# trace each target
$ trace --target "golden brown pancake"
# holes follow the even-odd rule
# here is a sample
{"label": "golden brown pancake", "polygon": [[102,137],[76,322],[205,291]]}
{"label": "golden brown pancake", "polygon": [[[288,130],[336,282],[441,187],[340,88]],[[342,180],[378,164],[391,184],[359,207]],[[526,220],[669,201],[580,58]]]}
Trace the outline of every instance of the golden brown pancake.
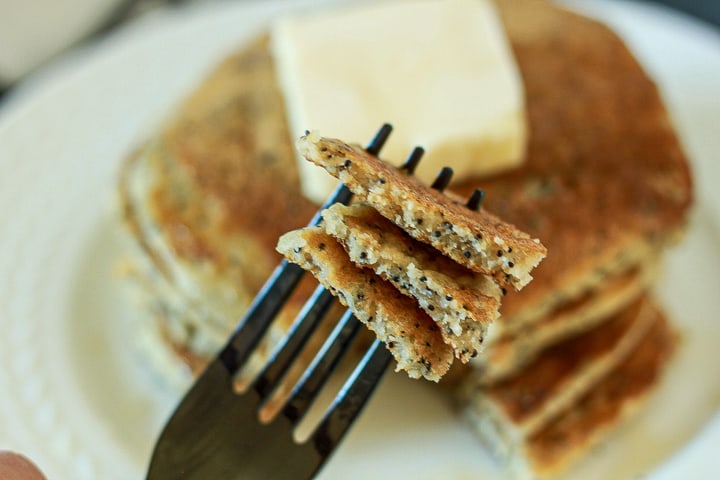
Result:
{"label": "golden brown pancake", "polygon": [[314,131],[298,139],[297,146],[299,152],[309,161],[324,168],[331,174],[342,181],[360,200],[367,203],[411,236],[424,243],[431,245],[448,257],[474,271],[495,277],[502,285],[511,285],[519,290],[532,279],[529,273],[545,256],[546,250],[540,242],[483,209],[474,211],[459,203],[437,190],[433,189],[394,166],[356,146],[349,145],[341,140],[321,137]]}
{"label": "golden brown pancake", "polygon": [[379,339],[385,343],[397,362],[397,369],[406,371],[411,378],[425,378],[436,382],[450,369],[454,356],[452,348],[445,344],[439,327],[417,304],[413,299],[401,293],[389,283],[370,270],[357,267],[353,264],[340,244],[320,227],[308,227],[286,233],[280,238],[277,248],[288,260],[311,272],[326,288],[354,313],[356,317],[375,333]]}
{"label": "golden brown pancake", "polygon": [[[505,332],[499,336],[490,336],[483,352],[472,365],[476,368],[476,375],[484,384],[492,383],[508,376],[520,370],[533,360],[542,349],[604,323],[613,313],[621,310],[637,298],[648,288],[655,277],[655,266],[651,264],[608,278],[605,283],[582,296],[564,304],[548,315],[532,324],[516,331]],[[503,323],[497,322],[492,325],[493,328]]]}
{"label": "golden brown pancake", "polygon": [[[490,416],[487,409],[467,408],[467,416],[485,442],[514,470],[536,478],[548,478],[567,468],[585,452],[600,441],[616,426],[637,410],[658,385],[662,374],[674,350],[677,338],[662,311],[651,303],[647,303],[650,320],[649,330],[623,362],[614,368],[582,395],[575,403],[529,436],[512,434],[518,428],[514,422],[527,411],[523,404],[511,416]],[[605,342],[598,335],[587,348],[594,350]],[[553,374],[556,379],[565,377],[565,369],[559,364],[558,373]],[[585,357],[582,348],[575,348],[573,353]],[[572,353],[568,352],[568,360]]]}
{"label": "golden brown pancake", "polygon": [[[241,255],[247,245],[242,244],[235,248],[231,241],[236,234],[245,243],[253,242],[254,251],[261,257],[252,259],[253,263],[263,260],[273,266],[280,258],[274,251],[275,240],[290,226],[300,227],[309,220],[317,208],[300,195],[297,172],[290,160],[293,156],[292,146],[284,118],[284,112],[266,39],[262,38],[239,53],[226,60],[184,103],[180,111],[163,131],[160,140],[164,152],[160,155],[165,177],[154,186],[150,205],[177,257],[194,262],[207,262],[214,269],[240,280],[255,268],[240,268],[249,262]],[[250,281],[249,288],[256,289],[261,285]],[[266,270],[256,276],[264,282]]]}
{"label": "golden brown pancake", "polygon": [[[689,169],[656,88],[619,38],[605,26],[540,0],[505,0],[498,2],[525,86],[530,135],[526,162],[517,170],[452,186],[464,199],[478,186],[488,191],[483,208],[543,241],[549,255],[533,273],[535,280],[519,294],[510,290],[503,300],[501,323],[531,324],[605,282],[608,275],[617,275],[655,258],[682,231],[692,199]],[[229,56],[191,95],[144,147],[122,181],[135,215],[143,218],[137,242],[153,245],[151,254],[140,251],[135,260],[147,285],[165,277],[165,286],[148,293],[147,303],[173,317],[173,339],[203,357],[221,345],[218,339],[229,332],[279,258],[273,249],[280,233],[304,225],[315,208],[300,195],[291,138],[287,131],[284,106],[265,37]]]}
{"label": "golden brown pancake", "polygon": [[530,436],[541,429],[558,414],[564,411],[628,356],[644,336],[656,318],[656,310],[647,299],[641,297],[628,307],[610,318],[601,325],[589,331],[555,344],[542,352],[522,370],[489,386],[478,384],[466,393],[474,408],[506,424],[507,434],[517,439]]}
{"label": "golden brown pancake", "polygon": [[368,205],[360,204],[349,206],[337,204],[323,211],[321,227],[339,241],[352,261],[358,266],[370,268],[400,291],[416,299],[419,305],[439,326],[445,342],[453,347],[456,357],[465,363],[477,354],[489,325],[497,318],[501,294],[500,289],[491,277],[473,272],[442,255],[436,250],[412,238]]}
{"label": "golden brown pancake", "polygon": [[546,477],[566,468],[584,452],[599,442],[618,424],[637,411],[648,397],[658,386],[661,376],[675,349],[677,342],[677,336],[662,313],[657,311],[658,318],[655,324],[638,347],[630,356],[626,362],[612,372],[599,384],[576,404],[574,408],[531,438],[528,444],[528,455],[533,469],[541,475]]}
{"label": "golden brown pancake", "polygon": [[451,188],[464,197],[478,187],[486,190],[485,208],[489,211],[542,241],[548,250],[547,258],[533,271],[534,281],[520,292],[510,292],[503,300],[500,322],[513,322],[514,317],[540,310],[541,317],[562,303],[602,283],[607,273],[618,273],[657,256],[659,249],[675,240],[684,227],[693,197],[688,163],[668,116],[657,88],[618,36],[603,24],[539,0],[504,0],[497,2],[524,82],[530,135],[524,164],[515,170],[490,177],[466,181]]}
{"label": "golden brown pancake", "polygon": [[281,257],[273,249],[278,236],[289,227],[299,227],[308,221],[317,208],[301,196],[291,143],[284,118],[284,104],[276,85],[272,60],[264,37],[223,61],[183,103],[160,131],[128,159],[121,172],[120,194],[126,225],[139,249],[131,259],[135,279],[141,277],[143,302],[163,326],[164,337],[187,352],[181,358],[196,366],[203,363],[218,350]]}

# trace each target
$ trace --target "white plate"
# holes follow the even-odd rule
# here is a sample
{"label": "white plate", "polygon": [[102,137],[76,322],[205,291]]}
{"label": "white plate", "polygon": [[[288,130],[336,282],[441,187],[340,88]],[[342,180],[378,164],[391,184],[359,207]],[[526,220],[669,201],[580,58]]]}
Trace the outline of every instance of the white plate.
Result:
{"label": "white plate", "polygon": [[[0,109],[0,447],[20,450],[35,459],[51,479],[140,479],[156,433],[177,397],[163,387],[133,351],[134,335],[127,326],[134,309],[125,303],[121,285],[112,272],[119,253],[113,197],[118,167],[124,155],[156,126],[167,112],[220,58],[261,29],[269,17],[290,4],[242,2],[216,3],[154,15],[48,69]],[[684,344],[661,390],[641,416],[622,429],[570,474],[570,478],[628,478],[651,471],[650,479],[707,478],[720,469],[720,416],[717,412],[720,399],[720,323],[716,317],[720,307],[720,191],[713,186],[720,179],[718,119],[720,108],[720,37],[705,26],[646,4],[583,1],[572,4],[607,20],[621,32],[662,87],[693,162],[698,185],[698,203],[688,238],[671,255],[657,295],[684,332]],[[497,478],[503,476],[471,433],[451,414],[442,395],[425,384],[390,374],[342,447],[323,472],[322,478]]]}

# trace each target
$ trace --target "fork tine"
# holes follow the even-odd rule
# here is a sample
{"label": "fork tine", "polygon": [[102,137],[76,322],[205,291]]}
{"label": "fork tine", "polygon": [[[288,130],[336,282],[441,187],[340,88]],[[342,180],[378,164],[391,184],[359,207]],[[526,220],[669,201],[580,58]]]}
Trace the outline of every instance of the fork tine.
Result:
{"label": "fork tine", "polygon": [[348,350],[348,346],[355,337],[359,331],[360,323],[348,309],[341,318],[295,387],[283,410],[283,415],[293,423],[299,422],[307,412],[310,406],[322,387],[325,383],[343,355]]}
{"label": "fork tine", "polygon": [[330,196],[318,211],[317,211],[308,225],[311,226],[317,226],[322,220],[322,211],[336,203],[347,204],[353,196],[352,192],[343,184],[340,182]]}
{"label": "fork tine", "polygon": [[[302,268],[283,259],[260,291],[223,349],[199,377],[164,428],[154,448],[147,479],[185,478],[195,480],[210,478],[310,478],[322,465],[367,401],[391,357],[377,340],[346,383],[320,425],[313,434],[313,441],[296,444],[292,437],[293,429],[309,408],[359,331],[361,323],[347,310],[293,390],[290,398],[279,415],[265,423],[260,422],[259,409],[267,396],[272,393],[329,308],[332,297],[324,288],[318,287],[295,320],[290,330],[250,389],[238,395],[232,387],[234,376],[256,347],[305,273]],[[313,226],[322,222],[322,210],[335,203],[348,203],[353,195],[348,188],[340,184],[308,225]],[[365,149],[372,155],[377,155],[392,131],[391,125],[385,123]],[[416,149],[406,165],[409,171],[415,168],[423,150]],[[282,452],[284,461],[277,462],[277,452]]]}
{"label": "fork tine", "polygon": [[[262,288],[248,309],[242,320],[219,355],[219,359],[232,374],[236,373],[257,345],[271,323],[294,290],[304,272],[300,267],[283,260]],[[322,210],[336,203],[347,204],[352,197],[352,193],[344,184],[339,184],[323,206],[315,214],[308,225],[313,226],[318,225],[322,220]],[[378,151],[387,139],[392,127],[385,123],[371,143]]]}
{"label": "fork tine", "polygon": [[443,192],[448,185],[453,175],[453,169],[449,167],[443,167],[430,187],[441,192]]}
{"label": "fork tine", "polygon": [[393,129],[392,125],[385,123],[381,127],[365,149],[369,153],[372,155],[377,156],[382,148],[386,142]]}
{"label": "fork tine", "polygon": [[477,211],[481,208],[486,192],[482,189],[479,188],[474,190],[471,196],[466,204],[467,208],[472,210]]}
{"label": "fork tine", "polygon": [[305,304],[293,323],[289,332],[275,349],[270,359],[263,370],[252,385],[255,391],[263,398],[272,393],[277,386],[278,381],[282,379],[292,362],[325,316],[335,297],[322,286],[318,286]]}
{"label": "fork tine", "polygon": [[292,293],[305,271],[296,265],[283,260],[273,273],[249,308],[243,319],[219,355],[219,359],[231,375],[234,375],[257,345],[270,324]]}
{"label": "fork tine", "polygon": [[332,405],[312,436],[315,447],[322,455],[329,455],[342,438],[364,407],[385,371],[392,357],[391,354],[380,340],[376,339],[370,346],[361,360],[336,397]]}
{"label": "fork tine", "polygon": [[413,175],[421,159],[424,154],[424,148],[417,146],[413,150],[406,160],[400,168],[408,174]]}

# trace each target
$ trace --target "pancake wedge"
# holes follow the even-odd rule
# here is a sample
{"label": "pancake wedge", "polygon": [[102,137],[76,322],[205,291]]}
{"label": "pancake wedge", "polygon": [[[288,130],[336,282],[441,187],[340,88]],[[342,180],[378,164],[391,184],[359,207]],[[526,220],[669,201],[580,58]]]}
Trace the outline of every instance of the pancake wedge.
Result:
{"label": "pancake wedge", "polygon": [[347,206],[336,204],[323,212],[322,228],[341,243],[351,260],[357,265],[373,269],[379,275],[403,293],[416,299],[420,307],[439,325],[445,342],[453,347],[456,357],[465,362],[477,355],[489,325],[499,316],[501,290],[490,277],[471,271],[440,254],[437,250],[412,238],[370,206],[362,204]]}
{"label": "pancake wedge", "polygon": [[332,175],[339,179],[357,196],[414,238],[435,248],[456,262],[476,272],[494,276],[499,283],[520,289],[532,279],[529,272],[545,257],[546,249],[539,241],[482,209],[476,212],[453,200],[444,194],[423,184],[415,178],[407,175],[401,170],[359,148],[335,139],[321,137],[317,132],[311,132],[298,139],[297,150],[309,161],[324,168]]}
{"label": "pancake wedge", "polygon": [[371,330],[385,343],[397,362],[397,369],[406,371],[411,378],[423,377],[436,382],[449,370],[454,358],[452,348],[444,343],[441,331],[437,324],[419,308],[413,299],[401,293],[390,284],[368,269],[361,269],[352,263],[341,245],[331,236],[318,227],[308,227],[286,233],[280,238],[277,248],[288,260],[309,271]]}
{"label": "pancake wedge", "polygon": [[529,439],[526,450],[529,467],[541,477],[549,477],[567,468],[573,462],[579,459],[584,452],[604,439],[614,428],[637,412],[657,388],[662,378],[663,373],[674,352],[678,339],[676,334],[660,312],[660,317],[638,347],[623,365],[617,368],[589,393],[577,403],[573,410],[559,418],[549,426]]}

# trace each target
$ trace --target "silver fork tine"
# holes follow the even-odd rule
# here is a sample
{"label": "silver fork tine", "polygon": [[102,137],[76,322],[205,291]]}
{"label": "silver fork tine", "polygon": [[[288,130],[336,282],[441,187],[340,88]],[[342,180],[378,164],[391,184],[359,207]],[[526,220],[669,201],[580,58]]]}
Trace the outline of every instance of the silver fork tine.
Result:
{"label": "silver fork tine", "polygon": [[454,172],[452,168],[448,167],[443,167],[430,187],[441,192],[445,190],[452,178]]}
{"label": "silver fork tine", "polygon": [[[289,265],[287,261],[283,261],[273,274],[249,308],[243,320],[220,355],[221,360],[229,370],[235,373],[259,342],[261,338],[299,281],[304,272],[294,265]],[[353,194],[345,185],[339,184],[328,199],[312,218],[308,225],[313,226],[318,225],[322,220],[322,211],[336,203],[348,203]],[[372,155],[377,155],[384,145],[392,131],[392,126],[386,123],[382,125],[368,145],[365,150]],[[257,384],[263,396],[269,394],[278,379],[267,383],[262,375]],[[278,362],[277,372],[268,372],[282,376],[288,366]],[[302,340],[302,334],[295,339],[299,345],[287,345],[298,350],[307,339]],[[289,360],[295,356],[288,351]]]}
{"label": "silver fork tine", "polygon": [[390,135],[392,131],[392,126],[386,122],[378,131],[374,137],[369,143],[365,150],[372,155],[377,156]]}
{"label": "silver fork tine", "polygon": [[293,291],[304,273],[302,269],[295,265],[283,260],[263,287],[258,297],[255,298],[243,320],[230,338],[228,342],[219,355],[219,359],[231,375],[235,374],[241,365],[245,362]]}
{"label": "silver fork tine", "polygon": [[313,434],[312,439],[319,452],[324,455],[329,455],[348,430],[379,383],[380,379],[386,370],[392,356],[381,341],[377,339],[370,346],[361,360],[336,397],[330,409]]}
{"label": "silver fork tine", "polygon": [[[266,424],[259,420],[259,410],[266,397],[273,392],[302,347],[328,310],[332,297],[324,288],[318,287],[295,320],[291,329],[250,389],[238,395],[232,387],[235,375],[248,359],[304,274],[304,269],[283,260],[265,284],[222,351],[208,366],[188,392],[163,430],[153,452],[147,479],[164,480],[182,478],[186,480],[264,478],[275,480],[309,478],[319,470],[365,404],[392,356],[376,339],[339,394],[308,442],[296,444],[292,432],[297,422],[305,413],[358,332],[361,324],[349,310],[344,314],[294,389],[289,402],[283,408],[283,415],[277,415]],[[331,197],[312,219],[309,225],[317,225],[322,219],[321,210],[335,203],[347,203],[353,194],[343,185],[339,185]],[[365,150],[376,156],[393,128],[386,123],[378,132]],[[411,157],[412,168],[416,165],[422,151],[417,149]]]}
{"label": "silver fork tine", "polygon": [[360,323],[354,316],[351,311],[347,310],[328,337],[319,351],[295,387],[283,410],[283,414],[294,424],[300,421],[307,412],[310,406],[322,387],[326,382],[350,344],[359,331]]}
{"label": "silver fork tine", "polygon": [[[245,363],[250,354],[255,348],[271,323],[294,290],[304,273],[300,267],[283,260],[262,288],[248,309],[243,319],[219,355],[220,360],[231,373],[236,373],[240,366]],[[308,225],[313,226],[319,224],[322,220],[322,210],[336,203],[347,203],[353,195],[344,184],[339,184],[330,197],[312,218]],[[383,133],[385,127],[392,128],[386,123],[370,144],[378,149],[381,148],[390,132]]]}
{"label": "silver fork tine", "polygon": [[334,301],[334,296],[322,286],[318,286],[311,297],[304,305],[302,310],[295,319],[288,335],[278,344],[266,366],[254,382],[252,387],[262,398],[272,393],[302,348],[316,329]]}

